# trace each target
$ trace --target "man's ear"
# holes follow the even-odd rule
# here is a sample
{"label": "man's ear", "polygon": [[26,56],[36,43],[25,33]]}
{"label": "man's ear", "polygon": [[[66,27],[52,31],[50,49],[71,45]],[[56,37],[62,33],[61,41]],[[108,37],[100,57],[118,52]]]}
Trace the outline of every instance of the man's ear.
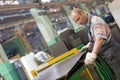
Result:
{"label": "man's ear", "polygon": [[77,8],[75,7],[73,7],[73,10]]}

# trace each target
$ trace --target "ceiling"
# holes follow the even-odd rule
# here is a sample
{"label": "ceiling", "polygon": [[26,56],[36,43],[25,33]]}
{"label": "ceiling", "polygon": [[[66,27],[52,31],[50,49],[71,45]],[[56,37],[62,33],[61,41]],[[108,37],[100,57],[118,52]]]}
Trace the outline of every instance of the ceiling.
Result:
{"label": "ceiling", "polygon": [[[36,8],[34,7],[38,8],[42,8],[49,7],[49,9],[52,8],[60,8],[64,5],[68,5],[75,4],[73,5],[80,3],[89,3],[94,1],[96,0],[53,0],[49,3],[40,3],[40,0],[17,0],[19,2],[23,2],[18,5],[16,4],[17,5],[10,4],[2,6],[4,5],[0,5],[0,25],[1,23],[0,27],[0,29],[4,29],[5,28],[1,28],[2,27],[7,26],[5,25],[10,26],[6,24],[12,22],[10,23],[14,24],[12,23],[17,24],[13,22],[19,21],[20,24],[21,22],[21,20],[29,21],[31,18],[32,20],[32,17],[29,11],[30,8]],[[15,0],[1,0],[5,2],[8,1],[13,1],[11,2],[17,1]],[[105,0],[101,0],[99,1],[103,1]],[[29,1],[29,3],[26,2]],[[25,20],[28,19],[29,19],[29,20]]]}
{"label": "ceiling", "polygon": [[[33,2],[31,3],[26,3],[28,4],[24,3],[17,5],[10,4],[6,5],[2,6],[4,5],[0,5],[0,24],[1,24],[5,23],[11,20],[11,17],[14,22],[15,19],[13,18],[19,19],[23,17],[27,18],[26,17],[26,16],[29,17],[31,16],[29,10],[31,8],[36,8],[34,7],[40,8],[49,7],[54,8],[58,7],[56,8],[60,8],[64,5],[68,5],[75,4],[82,2],[88,2],[89,1],[90,2],[94,0],[59,0],[59,2],[55,0],[53,2],[53,0],[49,3],[33,3],[35,0],[34,1],[32,0],[18,0],[18,2],[28,2],[26,1]],[[3,0],[4,2],[9,1],[13,1],[11,3],[17,0]]]}

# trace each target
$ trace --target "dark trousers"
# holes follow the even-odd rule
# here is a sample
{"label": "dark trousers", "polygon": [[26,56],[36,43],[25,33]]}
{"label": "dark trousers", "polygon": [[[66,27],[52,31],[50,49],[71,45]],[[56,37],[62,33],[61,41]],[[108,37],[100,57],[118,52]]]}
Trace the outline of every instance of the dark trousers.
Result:
{"label": "dark trousers", "polygon": [[99,55],[107,64],[108,62],[108,64],[111,68],[112,69],[116,76],[116,80],[120,80],[120,44],[117,43],[113,38],[113,36],[110,41],[106,44],[103,46],[102,47],[100,51]]}

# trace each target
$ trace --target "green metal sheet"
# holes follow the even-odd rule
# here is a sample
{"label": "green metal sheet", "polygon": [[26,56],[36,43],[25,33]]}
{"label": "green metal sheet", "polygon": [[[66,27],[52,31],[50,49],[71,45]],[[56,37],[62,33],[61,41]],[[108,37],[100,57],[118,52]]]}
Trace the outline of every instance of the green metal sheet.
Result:
{"label": "green metal sheet", "polygon": [[8,62],[3,62],[5,63],[0,64],[0,72],[4,79],[7,80],[19,80],[16,72],[12,65],[13,64],[11,64]]}

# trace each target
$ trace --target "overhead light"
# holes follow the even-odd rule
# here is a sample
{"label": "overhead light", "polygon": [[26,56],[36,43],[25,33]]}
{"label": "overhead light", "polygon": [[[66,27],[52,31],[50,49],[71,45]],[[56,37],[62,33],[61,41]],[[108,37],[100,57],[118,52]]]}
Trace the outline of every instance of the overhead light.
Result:
{"label": "overhead light", "polygon": [[50,8],[48,11],[48,13],[52,13],[60,11],[60,8]]}
{"label": "overhead light", "polygon": [[9,1],[11,0],[6,1],[2,1],[0,0],[0,5],[14,5],[19,4],[18,1]]}
{"label": "overhead light", "polygon": [[52,1],[53,0],[41,0],[42,3],[48,3]]}
{"label": "overhead light", "polygon": [[58,20],[59,19],[54,20],[57,22]]}
{"label": "overhead light", "polygon": [[4,18],[2,17],[0,17],[1,20],[4,20]]}

